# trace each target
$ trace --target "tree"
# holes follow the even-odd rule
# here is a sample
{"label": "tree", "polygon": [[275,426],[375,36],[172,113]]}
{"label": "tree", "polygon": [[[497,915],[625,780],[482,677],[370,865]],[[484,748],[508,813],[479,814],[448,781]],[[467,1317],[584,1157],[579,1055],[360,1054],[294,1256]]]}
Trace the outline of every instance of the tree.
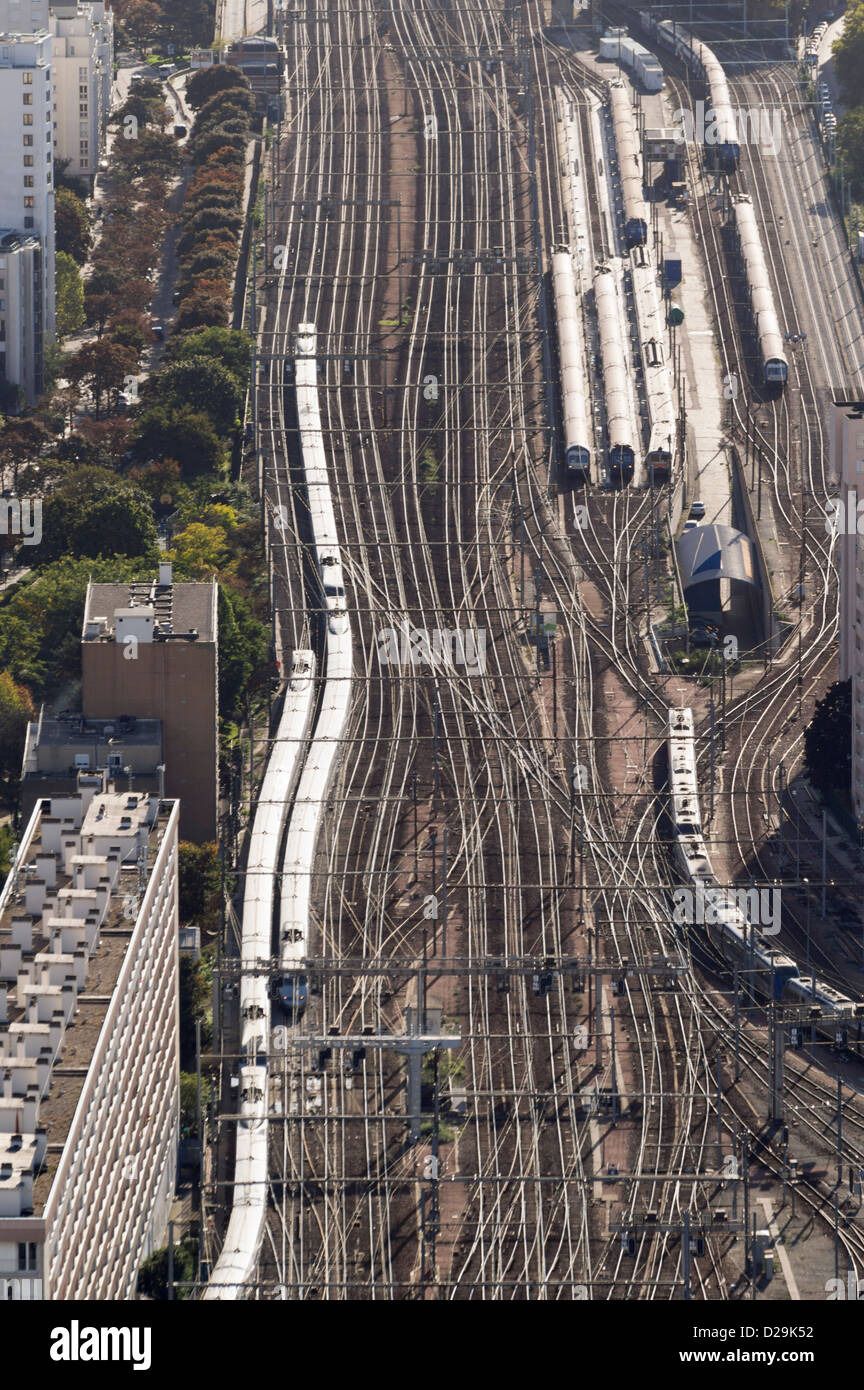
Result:
{"label": "tree", "polygon": [[202,355],[190,355],[164,368],[156,380],[156,391],[159,400],[170,407],[181,409],[185,406],[203,411],[208,415],[217,431],[227,433],[235,427],[243,396],[236,380],[228,369],[215,359]]}
{"label": "tree", "polygon": [[846,8],[843,32],[833,45],[834,68],[844,99],[849,106],[856,106],[864,100],[864,3],[860,0]]}
{"label": "tree", "polygon": [[76,332],[83,327],[86,321],[83,286],[78,265],[70,254],[62,251],[57,253],[55,263],[57,332],[61,338]]}
{"label": "tree", "polygon": [[130,479],[147,492],[157,515],[170,510],[174,507],[178,496],[183,494],[185,489],[181,481],[181,471],[179,463],[175,460],[166,458],[131,470],[129,475]]}
{"label": "tree", "polygon": [[105,469],[84,466],[64,480],[43,502],[43,533],[40,558],[49,562],[64,556],[155,556],[158,539],[149,498],[143,491]]}
{"label": "tree", "polygon": [[[198,1097],[197,1073],[180,1071],[180,1128],[181,1138],[194,1137],[197,1131],[198,1109],[197,1101]],[[206,1116],[211,1097],[211,1085],[209,1079],[202,1075],[201,1084],[201,1103],[202,1121]]]}
{"label": "tree", "polygon": [[127,308],[113,315],[107,327],[111,340],[134,351],[139,361],[144,349],[153,342],[153,333],[148,319],[136,309]]}
{"label": "tree", "polygon": [[116,582],[150,577],[153,563],[149,560],[142,575],[141,561],[121,557],[99,560],[66,556],[60,561],[40,567],[38,573],[22,582],[3,595],[0,604],[0,668],[8,669],[16,681],[26,684],[39,696],[56,695],[57,688],[80,675],[80,634],[88,580]]}
{"label": "tree", "polygon": [[158,130],[143,129],[135,139],[119,138],[114,147],[114,155],[121,177],[139,178],[154,172],[169,174],[175,171],[179,163],[179,154],[176,141],[172,136]]}
{"label": "tree", "polygon": [[139,361],[134,351],[128,347],[104,338],[94,343],[88,343],[70,358],[65,372],[70,381],[89,390],[93,397],[97,420],[100,415],[103,398],[118,394],[123,387],[127,376],[136,374]]}
{"label": "tree", "polygon": [[218,845],[212,842],[197,844],[187,841],[180,841],[178,849],[179,900],[178,905],[180,921],[185,924],[197,924],[211,930],[218,925],[221,910],[222,872]]}
{"label": "tree", "polygon": [[255,100],[249,87],[235,86],[219,93],[215,93],[202,102],[198,110],[197,122],[204,124],[214,122],[218,123],[230,113],[237,113],[249,117],[254,110]]}
{"label": "tree", "polygon": [[815,788],[823,795],[838,793],[848,799],[851,792],[851,754],[852,732],[851,680],[832,684],[822,700],[817,701],[813,719],[805,731],[805,755],[808,777]]}
{"label": "tree", "polygon": [[17,684],[8,670],[1,670],[0,675],[0,778],[7,783],[16,781],[21,776],[21,763],[28,720],[35,719],[35,712],[29,691],[21,685]]}
{"label": "tree", "polygon": [[79,265],[83,265],[87,259],[91,240],[89,219],[86,207],[73,192],[65,188],[58,188],[55,194],[55,240],[57,253],[64,252],[72,256]]}
{"label": "tree", "polygon": [[194,73],[187,83],[186,94],[187,103],[196,111],[211,97],[216,93],[236,89],[250,90],[248,80],[239,68],[226,64],[219,64],[209,68],[203,68]]}
{"label": "tree", "polygon": [[[138,1274],[137,1291],[141,1296],[156,1301],[167,1301],[169,1289],[168,1247],[166,1246],[151,1254],[141,1265]],[[198,1241],[190,1235],[186,1235],[181,1242],[173,1246],[173,1283],[189,1284],[197,1277],[198,1259]],[[173,1299],[187,1299],[193,1296],[193,1289],[175,1287],[172,1294]]]}
{"label": "tree", "polygon": [[211,1026],[208,1016],[211,994],[211,980],[206,957],[202,954],[197,961],[183,954],[179,964],[179,1029],[180,1065],[182,1070],[190,1070],[195,1066],[196,1050],[196,1022],[202,1023],[202,1050],[211,1043]]}
{"label": "tree", "polygon": [[122,27],[132,42],[142,48],[154,40],[158,34],[163,20],[161,7],[152,0],[130,0],[123,10]]}
{"label": "tree", "polygon": [[143,461],[171,458],[177,460],[185,477],[194,477],[200,473],[216,473],[221,469],[224,455],[222,443],[211,422],[201,411],[155,405],[144,411],[137,421],[137,437],[132,447],[135,457]]}
{"label": "tree", "polygon": [[252,350],[252,339],[247,333],[227,328],[210,327],[186,334],[172,337],[167,356],[173,361],[186,361],[202,356],[218,360],[233,376],[239,387],[244,391],[248,383]]}
{"label": "tree", "polygon": [[223,718],[234,720],[243,713],[245,691],[262,685],[269,670],[269,631],[265,624],[255,617],[248,600],[220,585],[218,612],[219,667],[219,692],[220,712]]}
{"label": "tree", "polygon": [[837,129],[837,150],[842,158],[845,173],[850,178],[857,193],[864,191],[864,108],[859,108],[839,118]]}
{"label": "tree", "polygon": [[184,299],[175,320],[175,331],[182,332],[209,326],[225,327],[228,316],[229,285],[225,280],[207,282],[208,288],[197,287],[195,291]]}
{"label": "tree", "polygon": [[186,575],[195,579],[202,579],[220,572],[229,556],[225,532],[219,528],[193,522],[175,535],[172,550],[173,557]]}

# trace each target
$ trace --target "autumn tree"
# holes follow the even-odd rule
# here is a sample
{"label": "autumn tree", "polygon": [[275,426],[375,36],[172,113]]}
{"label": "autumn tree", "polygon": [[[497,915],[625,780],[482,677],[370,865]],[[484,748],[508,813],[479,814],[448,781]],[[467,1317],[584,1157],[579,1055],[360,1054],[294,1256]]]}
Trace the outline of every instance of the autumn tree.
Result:
{"label": "autumn tree", "polygon": [[36,718],[30,693],[23,685],[17,684],[8,670],[1,670],[0,675],[0,778],[5,783],[15,782],[21,775],[21,762],[28,720]]}
{"label": "autumn tree", "polygon": [[249,90],[248,80],[239,68],[226,64],[219,64],[209,68],[203,68],[194,73],[187,83],[186,98],[189,105],[196,110],[215,94],[233,89]]}

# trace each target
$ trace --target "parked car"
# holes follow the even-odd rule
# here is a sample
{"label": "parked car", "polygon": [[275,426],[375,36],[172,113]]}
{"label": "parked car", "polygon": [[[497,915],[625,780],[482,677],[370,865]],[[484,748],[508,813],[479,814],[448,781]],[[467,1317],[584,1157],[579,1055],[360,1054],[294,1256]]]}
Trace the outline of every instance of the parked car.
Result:
{"label": "parked car", "polygon": [[706,513],[706,508],[704,502],[700,500],[694,500],[690,508],[690,515],[692,519],[700,520],[704,518]]}
{"label": "parked car", "polygon": [[152,332],[159,342],[164,340],[164,324],[157,322],[151,325]]}

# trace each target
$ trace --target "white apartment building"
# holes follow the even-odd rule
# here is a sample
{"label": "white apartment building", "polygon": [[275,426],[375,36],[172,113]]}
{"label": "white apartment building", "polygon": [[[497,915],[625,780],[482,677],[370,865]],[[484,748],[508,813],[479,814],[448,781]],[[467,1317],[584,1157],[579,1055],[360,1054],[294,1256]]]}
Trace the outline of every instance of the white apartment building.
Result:
{"label": "white apartment building", "polygon": [[[55,255],[53,161],[54,153],[53,87],[51,73],[51,36],[47,31],[29,35],[0,34],[0,226],[39,240],[42,250],[41,301],[41,331],[33,334],[34,359],[24,376],[41,390],[42,370],[42,344],[55,337]],[[12,336],[6,310],[0,310],[0,338]]]}
{"label": "white apartment building", "polygon": [[0,374],[23,391],[26,404],[31,404],[42,390],[44,270],[42,245],[38,238],[9,229],[0,232]]}
{"label": "white apartment building", "polygon": [[105,3],[52,4],[49,26],[53,39],[55,153],[57,158],[69,160],[69,174],[92,182],[105,144],[106,126],[110,112],[113,75],[113,13],[105,7]]}
{"label": "white apartment building", "polygon": [[13,869],[0,898],[0,1299],[103,1300],[132,1298],[140,1263],[164,1242],[175,1183],[179,1112],[177,858],[178,803],[147,794],[105,792],[104,775],[80,773],[77,792],[39,801],[24,834]]}
{"label": "white apartment building", "polygon": [[840,679],[852,681],[852,800],[859,826],[864,827],[864,543],[864,535],[858,535],[858,526],[864,531],[864,402],[849,401],[834,406],[831,419],[830,452],[831,476],[837,487],[842,510],[837,517],[830,517],[827,526],[838,533],[836,552],[839,580]]}
{"label": "white apartment building", "polygon": [[49,28],[50,0],[0,0],[0,33],[32,34]]}

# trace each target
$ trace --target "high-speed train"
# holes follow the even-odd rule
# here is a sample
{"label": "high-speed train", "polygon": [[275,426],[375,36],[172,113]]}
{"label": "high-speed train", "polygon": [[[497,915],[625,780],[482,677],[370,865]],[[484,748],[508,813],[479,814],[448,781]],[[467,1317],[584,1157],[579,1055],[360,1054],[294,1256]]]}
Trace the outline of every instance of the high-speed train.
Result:
{"label": "high-speed train", "polygon": [[[298,423],[319,593],[325,661],[316,716],[314,653],[296,651],[278,730],[256,807],[244,893],[240,990],[244,1060],[239,1069],[240,1105],[237,1127],[232,1209],[225,1241],[203,1297],[209,1300],[235,1300],[248,1294],[262,1237],[267,1206],[269,1077],[267,1063],[271,1030],[271,989],[268,982],[276,917],[280,968],[273,992],[281,1027],[300,1018],[307,999],[307,982],[300,963],[309,953],[311,889],[317,833],[350,709],[352,682],[352,640],[344,589],[340,551],[327,471],[317,389],[316,334],[314,325],[304,324],[299,329],[295,370]],[[281,886],[277,913],[274,886],[278,873]],[[287,816],[287,830],[280,863],[280,843]]]}
{"label": "high-speed train", "polygon": [[234,1189],[231,1214],[222,1250],[204,1298],[235,1299],[251,1276],[266,1214],[267,1190],[266,1182],[268,1085],[267,1062],[270,1034],[271,1000],[268,966],[272,958],[276,875],[282,836],[312,716],[315,679],[315,656],[311,650],[295,650],[280,719],[259,793],[250,838],[244,888],[241,945],[240,1008],[242,1061],[239,1071],[240,1109],[236,1132]]}
{"label": "high-speed train", "polygon": [[611,265],[598,267],[594,281],[595,306],[599,332],[607,426],[609,471],[611,482],[619,484],[629,483],[633,478],[636,455],[637,439],[630,392],[629,339],[626,317],[622,310],[617,279]]}
{"label": "high-speed train", "polygon": [[567,474],[586,480],[590,479],[591,443],[588,408],[589,398],[582,341],[582,324],[577,295],[573,263],[569,249],[557,249],[552,256],[552,278],[557,330],[561,405],[564,429],[564,457]]}
{"label": "high-speed train", "polygon": [[[815,1032],[835,1046],[849,1047],[864,1056],[862,1030],[863,1004],[842,994],[819,977],[801,976],[797,962],[774,947],[759,922],[765,923],[765,914],[751,910],[758,905],[757,889],[729,889],[718,885],[703,836],[699,806],[693,716],[691,709],[672,707],[667,714],[668,807],[674,862],[689,891],[681,897],[688,911],[680,917],[702,933],[727,964],[741,968],[749,989],[764,998],[808,1007]],[[674,890],[673,899],[677,909],[680,890]]]}
{"label": "high-speed train", "polygon": [[737,248],[743,264],[747,282],[752,319],[759,346],[759,372],[761,383],[782,389],[788,379],[788,361],[784,349],[784,338],[780,328],[760,232],[751,200],[747,195],[739,194],[732,197],[732,224]]}
{"label": "high-speed train", "polygon": [[316,354],[317,336],[314,324],[301,324],[298,331],[295,373],[297,412],[315,560],[326,627],[326,668],[319,711],[289,820],[282,867],[279,919],[279,948],[282,973],[279,996],[285,1018],[294,1022],[301,1016],[307,1002],[308,984],[299,964],[308,953],[310,906],[316,840],[350,706],[352,687],[352,639],[345,594],[341,558],[320,417]]}
{"label": "high-speed train", "polygon": [[624,214],[624,227],[625,241],[628,248],[643,244],[647,239],[648,217],[643,191],[643,183],[639,145],[629,90],[623,82],[614,81],[609,84],[610,107],[612,115]]}
{"label": "high-speed train", "polygon": [[649,11],[640,11],[639,16],[643,29],[654,37],[658,46],[673,53],[683,61],[690,71],[706,82],[710,95],[710,108],[704,112],[704,131],[700,131],[708,163],[729,172],[733,171],[739,166],[740,146],[736,113],[732,103],[726,76],[722,65],[709,47],[676,22],[660,20]]}

